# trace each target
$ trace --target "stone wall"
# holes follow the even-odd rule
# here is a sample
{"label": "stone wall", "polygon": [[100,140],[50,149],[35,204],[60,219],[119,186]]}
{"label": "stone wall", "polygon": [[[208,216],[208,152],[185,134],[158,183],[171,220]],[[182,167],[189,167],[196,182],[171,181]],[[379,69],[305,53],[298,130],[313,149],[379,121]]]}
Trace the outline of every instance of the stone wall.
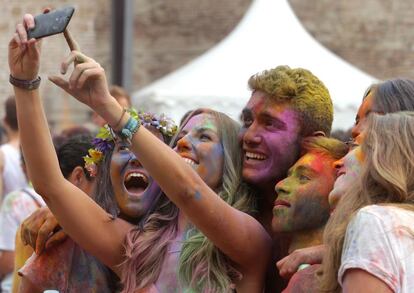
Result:
{"label": "stone wall", "polygon": [[412,16],[414,12],[414,2],[402,0],[367,0],[363,1],[357,0],[338,1],[332,0],[289,0],[293,9],[308,31],[319,41],[332,51],[363,70],[380,79],[384,79],[398,76],[414,78],[414,30],[412,30],[414,20]]}
{"label": "stone wall", "polygon": [[[401,0],[351,0],[345,1],[323,0],[288,0],[295,12],[309,32],[329,49],[358,67],[379,78],[386,78],[394,76],[405,76],[414,78],[413,68],[414,32],[411,28],[413,23],[414,2]],[[135,90],[173,71],[210,48],[232,31],[250,5],[251,0],[134,0],[134,12],[133,69],[133,86]],[[38,13],[51,2],[56,8],[69,3],[77,8],[70,27],[84,52],[92,56],[101,63],[109,74],[111,70],[111,19],[110,15],[111,0],[70,1],[62,0],[47,1],[41,0],[0,0],[3,16],[0,20],[0,85],[0,103],[13,91],[8,83],[7,45],[16,23],[25,12]],[[48,74],[57,74],[59,70],[59,63],[68,52],[63,37],[55,36],[44,40],[43,47],[44,51],[41,75],[43,79],[41,91],[52,127],[59,129],[75,123],[81,123],[88,119],[87,109],[49,83],[46,79]],[[3,110],[0,106],[0,118],[3,114]]]}

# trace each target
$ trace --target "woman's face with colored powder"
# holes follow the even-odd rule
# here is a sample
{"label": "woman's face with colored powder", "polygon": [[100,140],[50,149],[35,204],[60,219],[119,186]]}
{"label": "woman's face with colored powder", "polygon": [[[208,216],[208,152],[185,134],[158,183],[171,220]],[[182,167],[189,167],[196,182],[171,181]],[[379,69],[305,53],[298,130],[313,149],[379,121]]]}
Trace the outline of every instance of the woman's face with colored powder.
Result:
{"label": "woman's face with colored powder", "polygon": [[374,98],[372,92],[370,92],[364,99],[358,110],[355,120],[355,124],[352,128],[352,138],[355,139],[359,136],[362,131],[363,131],[366,120],[366,119],[371,112],[373,112],[373,102]]}
{"label": "woman's face with colored powder", "polygon": [[[111,160],[110,169],[111,180],[115,196],[116,201],[120,210],[120,217],[126,219],[136,219],[142,217],[149,209],[155,197],[160,190],[158,186],[149,174],[140,163],[135,155],[130,150],[130,145],[125,141],[117,141],[113,153]],[[162,140],[164,140],[160,132],[150,127],[149,130],[155,135]]]}
{"label": "woman's face with colored powder", "polygon": [[272,228],[274,233],[287,232],[293,232],[318,228],[324,225],[329,217],[329,210],[328,196],[335,180],[335,170],[333,166],[333,160],[330,156],[317,152],[309,152],[302,156],[288,171],[288,177],[277,183],[275,189],[277,193],[277,197],[274,203],[273,211]]}
{"label": "woman's face with colored powder", "polygon": [[207,113],[203,113],[191,117],[184,127],[182,129],[179,136],[180,138],[177,143],[176,151],[199,175],[210,188],[215,189],[219,186],[223,172],[224,152],[218,133],[217,124],[213,116]]}
{"label": "woman's face with colored powder", "polygon": [[329,203],[331,207],[331,210],[334,210],[338,202],[343,195],[358,179],[360,175],[363,161],[363,157],[360,145],[355,147],[349,151],[347,155],[342,158],[334,163],[337,170],[337,178],[335,182],[332,190],[329,195]]}

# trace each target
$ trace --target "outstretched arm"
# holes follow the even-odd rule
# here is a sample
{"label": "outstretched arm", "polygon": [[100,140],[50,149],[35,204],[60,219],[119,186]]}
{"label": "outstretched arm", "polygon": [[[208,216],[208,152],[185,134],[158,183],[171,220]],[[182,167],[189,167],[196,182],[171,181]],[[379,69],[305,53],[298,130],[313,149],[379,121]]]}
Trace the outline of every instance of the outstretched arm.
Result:
{"label": "outstretched arm", "polygon": [[[111,220],[108,214],[83,192],[64,178],[60,170],[57,157],[54,149],[38,89],[29,90],[14,86],[22,148],[26,160],[27,168],[35,190],[42,196],[62,226],[69,235],[84,248],[96,256],[107,265],[113,267],[122,261],[122,248],[123,240],[129,225],[120,220]],[[27,81],[36,79],[38,75],[40,55],[40,41],[33,39],[27,40],[26,28],[34,27],[34,20],[32,15],[25,15],[23,24],[18,24],[14,37],[9,43],[9,63],[11,75],[15,78]]]}
{"label": "outstretched arm", "polygon": [[[247,214],[241,212],[225,203],[214,191],[209,188],[192,168],[183,161],[181,157],[171,149],[162,143],[142,126],[132,138],[132,151],[139,157],[142,164],[150,173],[167,195],[210,240],[245,272],[253,268],[257,270],[258,265],[264,267],[270,256],[270,238],[260,224]],[[81,101],[91,107],[112,126],[125,125],[129,117],[129,113],[122,116],[123,110],[108,91],[103,70],[95,61],[79,52],[73,51],[62,64],[61,72],[66,72],[70,64],[77,60],[83,63],[76,65],[68,81],[56,76],[50,80]],[[123,117],[121,122],[119,124],[119,117]]]}

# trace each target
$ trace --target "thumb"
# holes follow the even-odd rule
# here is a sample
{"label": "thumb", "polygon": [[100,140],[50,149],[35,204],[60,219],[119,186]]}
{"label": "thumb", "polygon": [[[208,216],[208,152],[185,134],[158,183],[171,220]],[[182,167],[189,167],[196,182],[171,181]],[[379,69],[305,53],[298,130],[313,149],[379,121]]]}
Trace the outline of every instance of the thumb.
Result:
{"label": "thumb", "polygon": [[69,82],[58,76],[48,76],[49,81],[50,81],[70,94],[72,94],[72,93],[69,87]]}
{"label": "thumb", "polygon": [[68,238],[67,234],[62,230],[60,230],[52,235],[46,242],[45,248],[48,249],[51,247],[55,246],[57,244],[62,242]]}

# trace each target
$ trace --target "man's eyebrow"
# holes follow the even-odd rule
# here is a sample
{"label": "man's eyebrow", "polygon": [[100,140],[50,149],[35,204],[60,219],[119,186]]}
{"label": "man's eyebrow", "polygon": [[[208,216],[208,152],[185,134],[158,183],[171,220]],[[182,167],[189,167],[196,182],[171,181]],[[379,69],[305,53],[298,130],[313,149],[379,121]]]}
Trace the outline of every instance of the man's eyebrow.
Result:
{"label": "man's eyebrow", "polygon": [[297,167],[296,170],[298,172],[311,172],[309,173],[314,174],[318,173],[309,166],[301,165]]}
{"label": "man's eyebrow", "polygon": [[282,120],[277,117],[273,116],[270,112],[266,111],[263,112],[259,114],[260,117],[265,119],[269,119],[276,122],[280,128],[285,129],[287,129],[287,124]]}

